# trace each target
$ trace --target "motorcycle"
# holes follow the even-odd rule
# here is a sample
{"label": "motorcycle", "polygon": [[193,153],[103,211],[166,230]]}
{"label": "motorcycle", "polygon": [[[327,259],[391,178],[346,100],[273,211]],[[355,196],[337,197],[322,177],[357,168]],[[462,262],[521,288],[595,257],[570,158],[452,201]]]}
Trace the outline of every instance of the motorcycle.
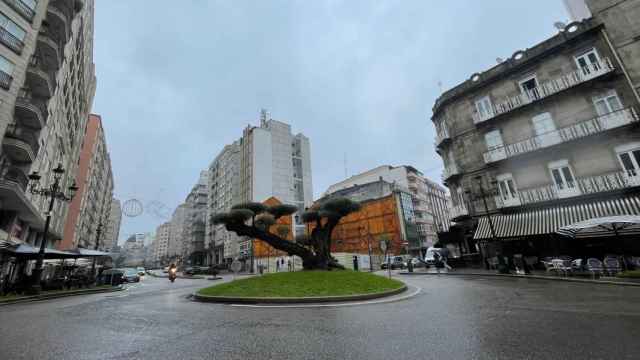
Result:
{"label": "motorcycle", "polygon": [[169,280],[173,283],[177,277],[177,270],[176,268],[172,268],[170,269],[169,270],[169,277],[168,275]]}

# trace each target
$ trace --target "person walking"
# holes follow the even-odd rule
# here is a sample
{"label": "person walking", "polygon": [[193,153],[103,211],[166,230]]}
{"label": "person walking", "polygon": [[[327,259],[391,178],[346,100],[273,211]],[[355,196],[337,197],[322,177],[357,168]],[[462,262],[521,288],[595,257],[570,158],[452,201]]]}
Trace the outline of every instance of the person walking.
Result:
{"label": "person walking", "polygon": [[280,270],[280,259],[276,259],[276,272],[279,272]]}
{"label": "person walking", "polygon": [[291,259],[288,259],[287,262],[288,267],[288,271],[291,272],[292,270],[292,264]]}

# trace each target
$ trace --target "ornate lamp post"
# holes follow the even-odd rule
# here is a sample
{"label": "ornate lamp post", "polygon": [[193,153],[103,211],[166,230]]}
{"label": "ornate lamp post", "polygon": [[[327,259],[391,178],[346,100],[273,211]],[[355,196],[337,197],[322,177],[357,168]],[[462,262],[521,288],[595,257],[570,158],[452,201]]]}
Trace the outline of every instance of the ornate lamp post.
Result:
{"label": "ornate lamp post", "polygon": [[[103,225],[103,220],[101,217],[100,219],[96,229],[96,242],[94,248],[94,250],[98,250],[100,242],[104,224]],[[91,278],[94,282],[96,277],[95,274],[95,269],[96,265],[97,257],[94,256],[93,258],[91,272]]]}
{"label": "ornate lamp post", "polygon": [[60,182],[65,171],[60,162],[57,167],[52,170],[54,179],[53,183],[48,186],[40,186],[39,183],[41,177],[36,170],[28,176],[31,182],[29,190],[32,194],[50,198],[43,235],[39,250],[35,268],[32,274],[31,292],[35,293],[39,293],[41,289],[40,286],[40,280],[43,269],[43,265],[48,234],[53,207],[56,199],[67,202],[71,201],[78,189],[74,181],[72,185],[68,189],[69,193],[67,196],[60,188]]}
{"label": "ornate lamp post", "polygon": [[496,246],[496,255],[498,259],[498,272],[502,274],[508,274],[509,271],[504,259],[501,242],[497,238],[491,215],[490,215],[486,198],[489,196],[495,196],[497,181],[493,180],[491,182],[492,188],[488,195],[485,191],[482,181],[482,176],[479,175],[474,177],[480,194],[475,194],[469,190],[465,191],[472,201],[481,199],[483,203],[485,212],[491,233],[492,237],[492,241]]}

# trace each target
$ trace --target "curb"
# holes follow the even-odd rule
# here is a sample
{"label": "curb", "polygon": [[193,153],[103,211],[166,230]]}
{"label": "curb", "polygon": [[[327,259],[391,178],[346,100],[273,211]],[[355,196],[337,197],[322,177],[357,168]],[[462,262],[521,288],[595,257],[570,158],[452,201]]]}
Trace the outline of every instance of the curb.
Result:
{"label": "curb", "polygon": [[192,295],[196,301],[213,303],[240,304],[299,304],[324,303],[358,301],[377,299],[400,294],[408,289],[407,285],[403,284],[400,288],[377,293],[339,296],[313,297],[300,297],[296,298],[288,297],[240,297],[218,296],[213,296],[201,295],[196,292]]}
{"label": "curb", "polygon": [[4,300],[0,300],[0,306],[15,304],[20,303],[25,303],[46,300],[80,295],[102,293],[121,291],[125,290],[125,288],[121,286],[110,288],[93,289],[85,290],[77,290],[54,294],[50,294],[36,295]]}
{"label": "curb", "polygon": [[596,280],[561,277],[551,277],[535,275],[517,275],[509,274],[475,273],[418,273],[400,272],[399,275],[416,276],[429,276],[433,275],[458,276],[488,276],[492,277],[515,278],[527,279],[544,280],[557,281],[581,283],[594,284],[612,285],[625,286],[640,287],[640,283],[607,280],[601,281]]}

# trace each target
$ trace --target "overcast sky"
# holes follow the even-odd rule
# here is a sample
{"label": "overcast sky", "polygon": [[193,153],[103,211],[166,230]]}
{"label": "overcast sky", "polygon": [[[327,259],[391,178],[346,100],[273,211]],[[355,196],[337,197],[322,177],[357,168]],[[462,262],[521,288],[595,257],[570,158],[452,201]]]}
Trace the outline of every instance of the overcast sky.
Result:
{"label": "overcast sky", "polygon": [[[443,163],[433,149],[434,129],[430,119],[432,105],[440,92],[439,81],[445,91],[477,72],[493,66],[497,57],[505,58],[556,33],[552,23],[568,19],[561,0],[515,1],[510,0],[322,1],[230,1],[96,0],[94,53],[98,83],[93,112],[102,115],[115,178],[115,195],[122,200],[136,198],[149,208],[164,206],[167,213],[181,203],[197,179],[224,145],[240,137],[245,126],[258,124],[259,108],[268,108],[273,118],[292,124],[294,133],[303,132],[311,141],[313,184],[315,197],[345,176],[344,153],[349,176],[383,164],[415,166],[433,180],[439,181]],[[159,211],[148,211],[135,218],[123,217],[120,239],[134,232],[154,231],[163,220]]]}

